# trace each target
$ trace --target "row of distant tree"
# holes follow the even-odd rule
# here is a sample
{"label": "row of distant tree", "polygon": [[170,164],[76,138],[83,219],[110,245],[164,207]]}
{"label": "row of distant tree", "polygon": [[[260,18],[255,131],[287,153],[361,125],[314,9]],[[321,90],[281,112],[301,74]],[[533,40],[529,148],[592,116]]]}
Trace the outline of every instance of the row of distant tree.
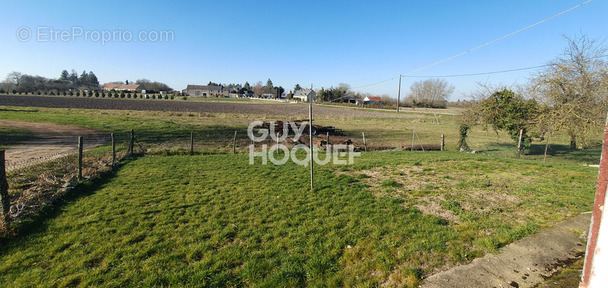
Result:
{"label": "row of distant tree", "polygon": [[0,88],[3,92],[30,93],[41,91],[52,91],[59,92],[73,90],[95,90],[99,89],[99,82],[97,77],[92,71],[90,72],[83,71],[79,76],[73,69],[71,73],[66,72],[68,70],[63,70],[59,78],[56,79],[52,79],[40,76],[36,76],[15,72],[9,73],[4,81],[0,83]]}
{"label": "row of distant tree", "polygon": [[[63,70],[58,78],[54,79],[40,76],[36,76],[20,73],[22,72],[13,72],[9,73],[3,82],[0,82],[0,92],[7,93],[35,93],[39,92],[59,94],[63,92],[82,90],[96,91],[101,89],[99,81],[93,71],[88,72],[84,71],[79,75],[74,69],[70,72]],[[143,89],[150,93],[162,91],[173,91],[170,87],[163,83],[146,79],[140,79],[131,84],[136,84],[141,85]],[[129,84],[128,80],[124,82],[118,81],[111,83],[125,84]]]}
{"label": "row of distant tree", "polygon": [[[430,79],[412,83],[410,87],[410,91],[405,98],[401,100],[400,106],[405,107],[417,107],[440,108],[445,108],[449,97],[454,90],[454,86],[450,84],[446,81],[441,79]],[[349,85],[345,83],[340,83],[338,87],[322,88],[319,92],[318,96],[321,101],[326,102],[341,103],[353,99],[361,102],[365,97],[376,96],[370,93],[362,93],[353,91]],[[397,106],[397,99],[384,95],[379,97],[381,97],[385,105],[392,106]]]}

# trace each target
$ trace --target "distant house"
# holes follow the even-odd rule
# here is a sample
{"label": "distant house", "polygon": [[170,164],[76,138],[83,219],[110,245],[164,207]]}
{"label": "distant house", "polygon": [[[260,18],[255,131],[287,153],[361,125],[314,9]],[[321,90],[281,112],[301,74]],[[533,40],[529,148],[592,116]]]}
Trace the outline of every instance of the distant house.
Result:
{"label": "distant house", "polygon": [[357,102],[357,100],[355,98],[351,97],[343,97],[341,100],[343,103],[356,104]]}
{"label": "distant house", "polygon": [[299,100],[299,101],[308,102],[310,98],[313,102],[317,100],[317,95],[315,91],[314,90],[306,89],[302,89],[300,90],[296,90],[296,91],[293,96],[293,98]]}
{"label": "distant house", "polygon": [[220,86],[215,86],[193,85],[188,85],[185,90],[186,96],[203,97],[229,97],[231,91],[228,87]]}
{"label": "distant house", "polygon": [[363,103],[364,105],[377,104],[383,105],[384,104],[381,98],[381,97],[372,96],[368,96],[363,99]]}
{"label": "distant house", "polygon": [[142,89],[141,85],[135,84],[123,84],[108,83],[104,84],[102,89],[106,91],[116,90],[117,91],[131,91],[140,92]]}

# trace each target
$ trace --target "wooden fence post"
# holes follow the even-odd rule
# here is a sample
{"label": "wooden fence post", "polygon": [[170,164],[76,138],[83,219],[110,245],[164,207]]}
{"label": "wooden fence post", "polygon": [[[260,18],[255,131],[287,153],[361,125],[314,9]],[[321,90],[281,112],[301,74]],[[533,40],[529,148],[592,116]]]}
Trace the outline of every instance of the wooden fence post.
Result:
{"label": "wooden fence post", "polygon": [[234,131],[233,144],[233,154],[236,154],[236,141],[237,131]]}
{"label": "wooden fence post", "polygon": [[194,150],[193,145],[194,141],[193,132],[191,132],[190,139],[190,155],[192,156],[194,154]]}
{"label": "wooden fence post", "polygon": [[548,131],[548,135],[545,148],[544,155],[543,164],[546,161],[547,155],[549,144],[550,138],[551,136],[552,120],[551,120]]}
{"label": "wooden fence post", "polygon": [[520,157],[521,151],[521,147],[523,135],[523,129],[520,129],[518,144],[517,149],[517,151],[518,149],[517,154],[518,152],[517,157]]}
{"label": "wooden fence post", "polygon": [[416,127],[414,124],[412,136],[411,146],[410,150],[413,151],[414,151],[414,144],[416,132],[415,133],[416,129]]}
{"label": "wooden fence post", "polygon": [[112,154],[111,166],[114,167],[116,164],[116,153],[115,140],[114,133],[112,133],[110,134],[111,138]]}
{"label": "wooden fence post", "polygon": [[363,131],[362,133],[363,138],[364,150],[366,152],[367,152],[367,148],[365,135]]}
{"label": "wooden fence post", "polygon": [[443,133],[441,136],[441,151],[444,151],[445,149],[445,136]]}
{"label": "wooden fence post", "polygon": [[82,171],[83,145],[83,138],[84,137],[80,136],[78,138],[78,179],[79,181],[82,180]]}
{"label": "wooden fence post", "polygon": [[134,131],[135,130],[131,129],[131,134],[130,132],[131,136],[129,146],[129,156],[132,156],[134,151],[133,152],[134,146]]}
{"label": "wooden fence post", "polygon": [[8,193],[8,187],[9,189],[8,183],[6,177],[5,152],[4,150],[0,150],[0,216],[2,221],[5,228],[8,229],[10,221],[9,213],[10,209],[10,199]]}

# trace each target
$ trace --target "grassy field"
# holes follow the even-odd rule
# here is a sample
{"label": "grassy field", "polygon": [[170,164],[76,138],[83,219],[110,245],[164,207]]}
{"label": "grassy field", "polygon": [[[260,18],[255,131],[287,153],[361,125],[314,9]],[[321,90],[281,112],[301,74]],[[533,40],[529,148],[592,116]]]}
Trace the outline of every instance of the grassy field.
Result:
{"label": "grassy field", "polygon": [[[248,155],[225,155],[146,157],[128,162],[111,178],[84,186],[62,205],[46,214],[40,221],[29,226],[21,237],[7,241],[0,253],[0,282],[10,286],[91,286],[193,286],[218,287],[241,286],[377,286],[385,283],[415,288],[421,276],[479,256],[527,235],[552,222],[591,208],[596,169],[571,164],[555,163],[540,166],[537,162],[457,153],[375,152],[365,154],[351,166],[318,166],[316,191],[309,192],[307,168],[299,166],[248,165]],[[439,206],[426,213],[420,212],[434,196]]]}
{"label": "grassy field", "polygon": [[[441,133],[446,135],[448,152],[369,152],[356,159],[354,165],[334,165],[316,166],[316,191],[308,191],[308,169],[289,162],[285,165],[248,165],[248,154],[230,155],[233,132],[238,131],[238,150],[243,153],[250,142],[244,130],[253,119],[272,120],[278,116],[232,114],[0,107],[0,119],[49,122],[82,126],[119,134],[123,143],[130,129],[135,129],[138,141],[162,153],[127,161],[114,174],[82,185],[62,202],[47,208],[32,221],[21,223],[19,236],[0,241],[0,282],[9,286],[180,286],[235,287],[239,286],[284,287],[386,286],[417,287],[423,276],[466,262],[592,207],[597,169],[583,165],[599,163],[600,149],[568,151],[566,137],[558,134],[552,137],[550,155],[546,163],[542,162],[543,143],[537,143],[521,158],[515,158],[515,145],[505,134],[476,128],[470,132],[469,145],[482,153],[468,154],[455,151],[459,124],[457,116],[416,110],[407,118],[317,117],[316,123],[338,127],[358,144],[364,131],[370,145],[399,145],[411,143],[412,131],[417,131],[416,143],[438,143]],[[184,156],[191,132],[195,133],[198,156]],[[0,135],[26,135],[25,131],[0,130]],[[88,153],[108,153],[110,147],[104,146]]]}
{"label": "grassy field", "polygon": [[[291,116],[256,115],[209,113],[137,111],[35,108],[4,107],[0,112],[0,118],[10,120],[48,122],[63,124],[77,125],[109,132],[117,132],[122,141],[126,139],[128,130],[134,129],[140,142],[148,144],[162,144],[159,149],[170,151],[184,149],[189,145],[190,133],[194,133],[197,150],[218,150],[231,151],[234,131],[238,131],[237,138],[237,149],[245,152],[250,141],[246,133],[247,126],[254,120],[284,120],[298,118]],[[411,144],[413,132],[416,131],[415,144],[440,144],[441,134],[445,135],[447,150],[457,150],[458,134],[460,124],[457,115],[451,115],[459,111],[452,109],[440,109],[444,114],[439,114],[430,109],[410,109],[403,113],[411,117],[398,119],[391,118],[343,117],[315,117],[315,123],[338,128],[344,130],[344,137],[352,139],[355,144],[362,145],[362,133],[365,133],[368,145],[391,146],[396,148]],[[468,142],[472,149],[482,153],[502,157],[514,157],[516,150],[516,143],[504,133],[486,130],[482,127],[473,127],[469,133]],[[559,133],[552,135],[549,155],[589,164],[598,164],[600,152],[598,148],[601,138],[599,130],[597,140],[592,149],[581,152],[569,151],[567,147],[568,140],[567,136]],[[544,152],[544,142],[535,142],[525,157],[537,160]]]}

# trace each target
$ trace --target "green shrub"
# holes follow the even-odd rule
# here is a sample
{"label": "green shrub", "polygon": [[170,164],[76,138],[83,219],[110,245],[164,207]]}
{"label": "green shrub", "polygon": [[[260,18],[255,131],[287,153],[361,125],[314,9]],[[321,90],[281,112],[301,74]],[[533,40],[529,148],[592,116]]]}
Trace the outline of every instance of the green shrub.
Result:
{"label": "green shrub", "polygon": [[462,151],[466,152],[470,151],[470,148],[467,143],[466,138],[468,137],[468,133],[469,127],[467,124],[462,124],[460,127],[460,137],[458,143],[459,150]]}

